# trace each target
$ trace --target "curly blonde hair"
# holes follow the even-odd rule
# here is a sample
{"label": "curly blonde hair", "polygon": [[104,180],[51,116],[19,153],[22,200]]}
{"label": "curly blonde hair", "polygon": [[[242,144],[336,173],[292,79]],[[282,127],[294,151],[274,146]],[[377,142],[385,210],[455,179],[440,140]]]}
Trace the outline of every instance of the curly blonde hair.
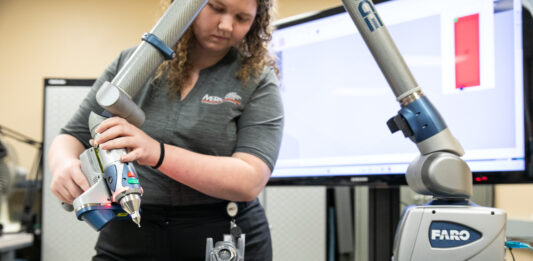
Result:
{"label": "curly blonde hair", "polygon": [[[272,37],[271,19],[275,0],[257,0],[257,9],[256,16],[251,26],[249,31],[245,36],[237,49],[242,57],[240,61],[240,68],[235,76],[245,84],[253,78],[257,78],[262,72],[265,66],[271,66],[275,69],[276,73],[279,73],[273,57],[269,54],[268,47],[268,43]],[[166,75],[171,93],[178,94],[188,79],[192,68],[192,64],[190,60],[190,51],[196,40],[191,28],[189,28],[180,39],[174,48],[176,55],[174,59],[166,61],[158,68],[155,79],[159,79]],[[173,1],[167,2],[167,6]]]}

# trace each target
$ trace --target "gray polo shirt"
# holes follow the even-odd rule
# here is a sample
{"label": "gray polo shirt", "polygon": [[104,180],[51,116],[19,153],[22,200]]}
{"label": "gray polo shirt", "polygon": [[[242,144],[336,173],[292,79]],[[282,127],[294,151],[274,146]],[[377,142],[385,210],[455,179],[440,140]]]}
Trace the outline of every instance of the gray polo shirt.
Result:
{"label": "gray polo shirt", "polygon": [[[141,129],[156,140],[192,151],[204,154],[220,156],[230,156],[235,152],[245,152],[256,156],[263,160],[272,170],[276,162],[281,141],[283,124],[283,110],[278,81],[272,68],[266,68],[257,81],[252,79],[246,85],[235,77],[239,67],[239,56],[236,50],[232,50],[223,59],[213,66],[201,71],[196,85],[183,100],[177,99],[170,95],[166,79],[155,81],[149,80],[134,99],[141,107],[147,116]],[[170,178],[158,171],[146,166],[141,166],[135,163],[144,192],[142,200],[143,204],[182,205],[206,204],[222,201],[201,193]],[[96,102],[95,94],[103,82],[112,80],[135,49],[129,49],[121,53],[97,80],[75,114],[61,132],[75,137],[88,148],[90,136],[87,125],[90,110],[100,114],[103,110]],[[209,175],[219,175],[217,172]]]}

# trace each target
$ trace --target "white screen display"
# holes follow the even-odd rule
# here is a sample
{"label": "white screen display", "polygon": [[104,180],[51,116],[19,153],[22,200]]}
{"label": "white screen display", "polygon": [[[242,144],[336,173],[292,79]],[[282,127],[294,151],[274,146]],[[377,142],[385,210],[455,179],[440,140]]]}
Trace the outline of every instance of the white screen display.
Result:
{"label": "white screen display", "polygon": [[[521,5],[519,0],[500,1],[486,0],[406,0],[386,2],[376,5],[377,11],[417,82],[425,94],[440,112],[450,130],[465,149],[464,158],[474,172],[520,171],[525,169],[524,146]],[[348,14],[343,12],[316,19],[286,22],[274,32],[271,50],[277,57],[281,75],[281,88],[285,111],[285,128],[280,154],[272,177],[291,177],[402,174],[406,172],[408,164],[419,154],[416,145],[399,132],[391,134],[385,122],[398,113],[400,105]]]}

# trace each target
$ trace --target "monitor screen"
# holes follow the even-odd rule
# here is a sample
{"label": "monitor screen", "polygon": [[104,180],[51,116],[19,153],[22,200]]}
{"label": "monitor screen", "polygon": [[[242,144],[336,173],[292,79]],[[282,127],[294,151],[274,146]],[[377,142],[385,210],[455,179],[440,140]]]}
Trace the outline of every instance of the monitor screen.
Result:
{"label": "monitor screen", "polygon": [[[382,73],[348,14],[342,6],[318,13],[280,21],[273,35],[271,51],[278,58],[285,115],[285,127],[278,161],[269,184],[364,183],[380,182],[391,183],[405,183],[404,175],[409,164],[419,153],[415,144],[399,132],[391,134],[385,122],[398,113],[400,106]],[[463,158],[475,174],[474,181],[492,183],[503,173],[523,174],[525,169],[522,31],[521,0],[399,0],[376,4],[377,11],[422,91],[438,109],[452,133],[465,149]]]}

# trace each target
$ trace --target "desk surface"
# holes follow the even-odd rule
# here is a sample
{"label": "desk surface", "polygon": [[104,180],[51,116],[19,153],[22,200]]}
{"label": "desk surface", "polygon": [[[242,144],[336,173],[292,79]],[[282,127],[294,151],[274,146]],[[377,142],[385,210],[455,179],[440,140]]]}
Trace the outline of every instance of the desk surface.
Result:
{"label": "desk surface", "polygon": [[27,233],[16,233],[14,234],[5,234],[1,236],[0,237],[0,252],[5,252],[16,249],[23,248],[29,246],[31,246],[33,242],[33,234]]}

